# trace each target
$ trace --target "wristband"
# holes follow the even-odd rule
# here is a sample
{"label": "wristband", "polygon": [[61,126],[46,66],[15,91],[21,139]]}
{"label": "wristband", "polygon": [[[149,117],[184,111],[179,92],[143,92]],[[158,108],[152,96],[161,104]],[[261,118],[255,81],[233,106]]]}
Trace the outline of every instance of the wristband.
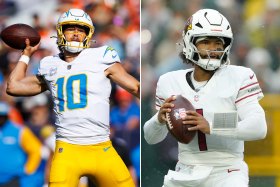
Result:
{"label": "wristband", "polygon": [[26,55],[22,55],[19,60],[19,61],[23,62],[28,65],[29,61],[30,61],[30,57]]}

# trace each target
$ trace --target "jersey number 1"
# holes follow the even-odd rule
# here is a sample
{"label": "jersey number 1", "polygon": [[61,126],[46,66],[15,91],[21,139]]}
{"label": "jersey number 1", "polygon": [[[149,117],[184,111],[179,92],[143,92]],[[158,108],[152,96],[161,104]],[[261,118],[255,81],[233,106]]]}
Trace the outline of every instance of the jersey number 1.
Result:
{"label": "jersey number 1", "polygon": [[58,79],[56,83],[57,87],[57,95],[59,103],[58,104],[58,108],[60,112],[66,111],[65,110],[65,100],[66,102],[66,107],[70,110],[82,108],[86,107],[87,103],[87,76],[84,74],[80,74],[76,75],[73,75],[69,77],[69,78],[65,80],[65,76]]}

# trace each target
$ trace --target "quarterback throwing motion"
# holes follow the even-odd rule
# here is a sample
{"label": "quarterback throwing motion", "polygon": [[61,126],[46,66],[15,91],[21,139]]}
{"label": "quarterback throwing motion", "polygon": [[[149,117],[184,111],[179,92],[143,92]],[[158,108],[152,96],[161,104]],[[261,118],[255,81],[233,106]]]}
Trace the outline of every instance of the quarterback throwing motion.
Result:
{"label": "quarterback throwing motion", "polygon": [[95,48],[89,48],[90,44],[90,40],[94,32],[92,21],[88,14],[79,9],[72,9],[62,14],[57,23],[57,44],[61,52],[60,54],[43,58],[40,63],[38,76],[25,76],[30,56],[38,49],[38,45],[34,47],[30,47],[30,41],[26,38],[26,47],[16,67],[9,77],[7,88],[7,93],[14,96],[29,96],[38,94],[47,90],[51,92],[52,97],[54,104],[54,111],[56,115],[56,148],[53,159],[50,174],[49,187],[77,187],[80,176],[88,176],[95,182],[97,186],[106,187],[112,186],[121,187],[129,187],[134,186],[133,182],[127,168],[113,147],[109,138],[109,98],[111,90],[110,79],[139,98],[139,82],[126,72],[123,68],[117,53],[113,48],[106,46]]}
{"label": "quarterback throwing motion", "polygon": [[230,24],[225,17],[216,10],[208,9],[202,9],[192,15],[187,22],[183,32],[183,49],[181,56],[184,62],[193,64],[194,68],[166,73],[159,78],[156,91],[156,107],[158,111],[144,126],[144,137],[149,144],[155,144],[163,140],[166,136],[168,131],[165,125],[166,119],[166,112],[170,112],[174,105],[170,102],[176,98],[171,95],[181,95],[188,99],[195,106],[196,111],[187,111],[182,123],[194,125],[188,129],[197,132],[193,140],[187,144],[178,143],[179,149],[178,162],[174,171],[170,169],[164,180],[164,187],[171,187],[179,186],[192,187],[248,187],[249,180],[247,164],[243,161],[244,141],[248,141],[262,139],[266,136],[267,128],[264,112],[258,101],[264,96],[258,82],[256,76],[252,70],[244,67],[229,65],[229,54],[233,40],[233,36]]}

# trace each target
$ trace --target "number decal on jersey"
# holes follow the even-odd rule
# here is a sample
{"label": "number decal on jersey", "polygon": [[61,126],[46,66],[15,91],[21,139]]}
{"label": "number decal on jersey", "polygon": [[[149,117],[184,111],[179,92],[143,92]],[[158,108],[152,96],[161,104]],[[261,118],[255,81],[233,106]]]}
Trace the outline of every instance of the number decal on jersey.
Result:
{"label": "number decal on jersey", "polygon": [[[70,76],[66,81],[64,76],[58,79],[56,83],[57,87],[57,95],[59,103],[58,104],[58,108],[60,112],[66,111],[65,110],[65,102],[66,100],[66,105],[69,110],[70,108],[70,110],[83,108],[87,106],[87,76],[84,74],[77,74],[79,75],[74,75]],[[65,94],[66,92],[66,96],[65,98]]]}
{"label": "number decal on jersey", "polygon": [[63,89],[64,81],[64,77],[60,78],[59,78],[56,83],[57,87],[57,96],[59,101],[58,105],[59,111],[64,111],[64,96]]}
{"label": "number decal on jersey", "polygon": [[[202,151],[206,151],[208,150],[207,147],[206,137],[205,134],[200,131],[198,131],[198,140],[199,150]],[[196,109],[196,112],[203,116],[203,109]]]}

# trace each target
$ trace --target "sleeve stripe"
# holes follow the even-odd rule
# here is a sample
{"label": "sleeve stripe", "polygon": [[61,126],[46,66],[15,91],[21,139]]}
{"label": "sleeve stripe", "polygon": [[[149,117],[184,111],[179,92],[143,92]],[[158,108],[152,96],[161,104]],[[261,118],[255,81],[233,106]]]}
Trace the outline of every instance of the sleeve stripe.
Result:
{"label": "sleeve stripe", "polygon": [[161,98],[156,95],[156,98],[160,100],[165,101],[165,99],[163,98]]}
{"label": "sleeve stripe", "polygon": [[[242,100],[252,96],[256,95],[260,93],[262,93],[262,91],[259,91],[259,92],[249,95],[246,96],[234,102],[237,103]],[[249,85],[248,84],[248,86],[249,86]]]}
{"label": "sleeve stripe", "polygon": [[118,63],[118,61],[111,61],[113,62],[108,62],[107,65],[109,65],[109,66],[115,63]]}
{"label": "sleeve stripe", "polygon": [[155,107],[156,110],[159,111],[161,106],[156,104]]}
{"label": "sleeve stripe", "polygon": [[157,107],[161,107],[161,105],[157,104],[154,105]]}
{"label": "sleeve stripe", "polygon": [[240,91],[244,89],[253,85],[258,84],[258,82],[257,82],[250,84],[243,87],[238,90]]}

